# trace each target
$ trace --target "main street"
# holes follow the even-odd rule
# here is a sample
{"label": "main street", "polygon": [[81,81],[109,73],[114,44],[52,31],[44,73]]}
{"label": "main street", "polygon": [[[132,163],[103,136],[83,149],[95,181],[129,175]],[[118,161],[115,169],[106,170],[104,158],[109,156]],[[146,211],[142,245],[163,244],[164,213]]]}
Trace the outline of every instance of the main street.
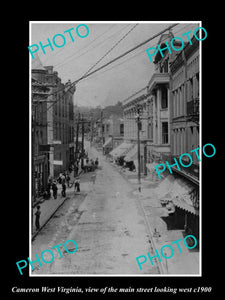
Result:
{"label": "main street", "polygon": [[86,148],[90,158],[94,158],[99,157],[100,163],[99,169],[96,172],[96,179],[95,184],[92,179],[93,172],[82,174],[81,179],[81,194],[74,194],[73,188],[69,190],[67,194],[70,198],[60,207],[51,219],[36,237],[32,244],[32,260],[35,260],[35,253],[40,256],[41,252],[61,243],[63,245],[68,240],[72,240],[76,241],[78,248],[76,252],[70,254],[62,249],[63,257],[60,257],[56,250],[54,250],[55,258],[53,262],[49,264],[44,264],[40,267],[38,263],[34,263],[34,270],[31,274],[66,274],[70,275],[81,274],[159,274],[159,267],[156,265],[152,266],[150,262],[146,263],[144,269],[140,270],[136,261],[136,257],[148,253],[154,255],[149,237],[148,227],[146,225],[142,210],[135,194],[137,187],[130,184],[95,148],[91,147],[87,143]]}

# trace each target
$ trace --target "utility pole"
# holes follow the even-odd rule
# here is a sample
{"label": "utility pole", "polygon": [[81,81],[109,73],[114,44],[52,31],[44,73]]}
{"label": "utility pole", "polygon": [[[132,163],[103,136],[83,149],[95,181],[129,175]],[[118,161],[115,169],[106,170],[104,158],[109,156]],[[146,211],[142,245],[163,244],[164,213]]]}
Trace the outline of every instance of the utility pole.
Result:
{"label": "utility pole", "polygon": [[82,115],[82,122],[81,120],[82,124],[82,150],[81,148],[82,152],[81,162],[81,166],[83,169],[83,165],[84,157],[83,159],[84,151],[84,122],[83,113]]}
{"label": "utility pole", "polygon": [[[36,199],[35,182],[35,143],[36,125],[36,108],[37,108],[36,104],[34,104],[32,103],[34,109],[32,119],[33,124],[32,125],[32,193],[31,210],[31,233],[33,234],[33,214],[33,204],[35,203]],[[33,97],[32,95],[32,99],[33,101]]]}
{"label": "utility pole", "polygon": [[138,164],[138,189],[140,193],[141,191],[141,179],[140,162],[140,133],[141,127],[140,112],[140,108],[141,107],[137,106],[137,113],[136,117],[137,125],[137,148]]}
{"label": "utility pole", "polygon": [[93,112],[91,112],[91,137],[90,142],[91,140],[91,144],[92,146],[93,138]]}
{"label": "utility pole", "polygon": [[80,114],[78,111],[78,118],[76,130],[76,142],[75,157],[75,161],[77,161],[78,147],[79,132],[79,128],[80,118]]}
{"label": "utility pole", "polygon": [[102,146],[102,152],[104,155],[104,147],[103,149],[104,141],[103,126],[103,110],[101,110],[101,132]]}

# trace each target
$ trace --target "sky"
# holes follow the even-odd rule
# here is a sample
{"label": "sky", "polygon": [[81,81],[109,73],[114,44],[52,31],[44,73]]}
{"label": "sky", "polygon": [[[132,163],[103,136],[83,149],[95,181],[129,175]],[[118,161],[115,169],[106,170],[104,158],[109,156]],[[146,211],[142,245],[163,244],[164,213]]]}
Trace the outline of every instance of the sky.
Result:
{"label": "sky", "polygon": [[[45,48],[46,54],[44,54],[40,47],[37,53],[44,67],[45,66],[53,66],[64,84],[70,79],[72,82],[80,78],[104,56],[106,56],[92,69],[94,70],[118,56],[141,43],[170,25],[177,22],[166,23],[126,22],[97,22],[95,23],[87,21],[79,22],[44,22],[30,21],[30,42],[29,46],[40,42],[44,45],[48,44],[47,39],[49,38],[53,46],[54,51],[49,47]],[[152,47],[156,47],[160,37],[159,36],[139,48],[87,78],[77,83],[74,98],[74,104],[81,106],[90,106],[95,107],[99,105],[103,107],[107,105],[111,105],[124,100],[147,85],[154,71],[154,65],[149,59],[145,49]],[[191,37],[193,34],[194,29],[200,26],[197,22],[186,23],[181,23],[172,29],[173,35],[179,37],[186,32],[192,30]],[[52,40],[55,34],[63,34],[65,38],[65,45],[60,48],[55,47]],[[81,24],[85,24],[89,30],[89,34],[83,38],[79,37],[76,33],[76,27]],[[86,35],[87,31],[84,26],[80,26],[79,31],[80,35]],[[70,31],[75,42],[72,42],[70,35],[63,32],[71,28],[75,28]],[[55,40],[58,45],[62,44],[62,39],[59,35]],[[106,54],[114,45],[115,47],[107,56]],[[182,37],[183,41],[187,41],[187,37]],[[32,57],[28,51],[31,63]],[[135,28],[135,24],[138,24]]]}

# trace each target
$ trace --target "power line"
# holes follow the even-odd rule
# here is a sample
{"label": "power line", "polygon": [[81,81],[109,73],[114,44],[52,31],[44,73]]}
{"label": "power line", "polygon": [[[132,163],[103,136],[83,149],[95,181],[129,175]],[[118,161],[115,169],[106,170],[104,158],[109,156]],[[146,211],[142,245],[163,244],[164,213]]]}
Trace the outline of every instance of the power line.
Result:
{"label": "power line", "polygon": [[[139,48],[150,41],[157,37],[166,31],[167,31],[178,25],[180,23],[175,23],[162,30],[156,34],[152,36],[148,39],[134,47],[120,55],[113,59],[107,63],[98,68],[91,72],[87,74],[86,75],[87,71],[83,76],[76,80],[71,83],[72,86],[77,84],[80,81],[92,75],[102,69],[109,65],[125,56],[131,52]],[[54,105],[59,101],[62,99],[58,98],[60,99],[56,100],[53,104],[48,107],[46,111],[47,111]],[[65,93],[64,89],[58,90],[59,91],[50,94],[48,95],[53,95],[61,91],[64,91]],[[91,67],[89,70],[89,72],[91,68],[92,69]],[[71,88],[67,89],[70,90],[70,89]]]}
{"label": "power line", "polygon": [[[91,70],[111,52],[119,43],[127,37],[127,35],[131,33],[138,24],[136,24],[124,35],[122,35],[124,36],[106,52],[92,67],[88,69],[85,73],[80,79],[81,81],[82,77],[86,77]],[[51,105],[45,110],[47,111],[54,105],[59,101],[60,101],[60,97],[59,99],[55,101],[52,105]],[[72,85],[73,86],[75,82],[74,82],[70,84]],[[64,89],[62,89],[64,93],[65,93]],[[70,88],[69,89],[70,91]]]}
{"label": "power line", "polygon": [[101,61],[117,46],[122,40],[126,38],[129,33],[133,31],[136,26],[138,26],[138,24],[135,24],[120,40],[112,47],[95,63],[92,67],[88,69],[88,70],[80,79],[80,80],[87,75],[88,75],[89,72]]}
{"label": "power line", "polygon": [[[105,34],[108,30],[107,30],[102,34],[97,37],[97,38],[92,41],[85,47],[81,49],[64,59],[63,61],[55,65],[55,67],[58,66],[58,68],[62,66],[66,63],[68,62],[67,60],[69,59],[69,62],[72,58],[74,60],[84,55],[90,51],[91,51],[100,45],[104,43],[109,39],[114,36],[118,32],[124,29],[129,26],[129,24],[127,25],[121,29],[118,30],[114,33],[99,43],[93,47],[82,53],[74,57],[73,56],[79,52],[80,52],[80,50],[83,50],[98,39],[99,38]],[[110,27],[109,31],[111,29]]]}
{"label": "power line", "polygon": [[[102,75],[102,74],[115,68],[127,62],[132,59],[133,59],[139,55],[141,53],[143,53],[145,56],[145,54],[141,48],[141,51],[138,52],[134,55],[123,61],[122,62],[115,65],[110,68],[109,68],[98,74],[97,73],[97,77],[98,75]],[[190,28],[190,24],[186,25],[174,33],[176,34],[184,30],[184,27],[185,29],[188,25]],[[155,46],[155,43],[151,43],[153,44],[150,44],[150,46]],[[163,40],[162,38],[162,42],[167,39],[165,37]],[[82,80],[87,80],[90,78],[85,78]],[[96,76],[95,74],[94,79]],[[93,77],[92,78],[93,80]]]}
{"label": "power line", "polygon": [[72,84],[76,84],[77,83],[83,79],[90,76],[103,68],[104,68],[110,64],[125,56],[126,55],[142,46],[158,36],[172,28],[178,25],[178,23],[177,23],[170,26],[165,29],[164,29],[158,33],[154,35],[150,38],[134,47],[120,55],[110,61],[97,69],[88,74],[84,75],[78,79],[73,82]]}

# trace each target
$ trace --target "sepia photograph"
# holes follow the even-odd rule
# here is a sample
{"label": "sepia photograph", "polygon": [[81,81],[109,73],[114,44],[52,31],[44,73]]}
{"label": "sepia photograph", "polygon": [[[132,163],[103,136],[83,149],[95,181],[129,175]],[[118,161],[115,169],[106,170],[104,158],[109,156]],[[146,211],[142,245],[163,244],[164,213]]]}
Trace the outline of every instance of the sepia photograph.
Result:
{"label": "sepia photograph", "polygon": [[201,55],[202,46],[208,38],[208,33],[200,21],[29,21],[29,139],[29,183],[30,187],[29,204],[29,256],[15,262],[19,276],[29,269],[30,277],[77,276],[115,276],[119,277],[132,276],[146,277],[193,276],[200,277],[202,273],[202,195],[201,191],[202,179],[201,167],[202,159],[209,160],[216,154],[216,147],[211,140],[201,141],[202,70]]}

